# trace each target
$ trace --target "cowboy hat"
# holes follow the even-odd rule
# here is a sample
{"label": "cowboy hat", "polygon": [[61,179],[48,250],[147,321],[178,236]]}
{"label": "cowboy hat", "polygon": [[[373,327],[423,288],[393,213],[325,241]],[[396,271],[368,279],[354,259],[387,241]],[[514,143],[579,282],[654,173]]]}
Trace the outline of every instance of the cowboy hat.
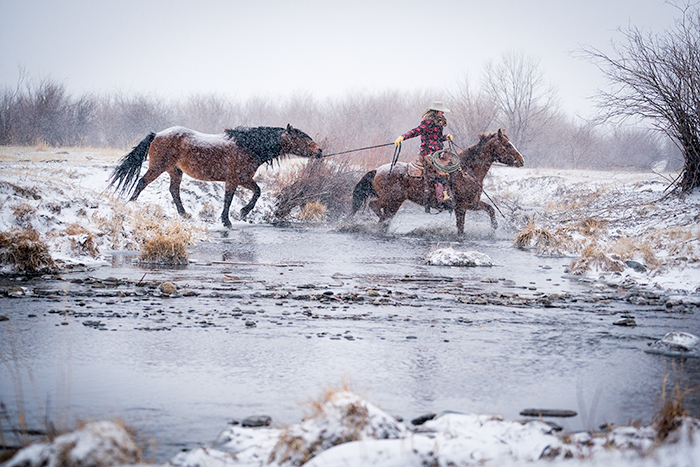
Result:
{"label": "cowboy hat", "polygon": [[451,111],[445,106],[443,102],[439,101],[434,101],[428,108],[428,110],[432,110],[445,112],[446,113]]}

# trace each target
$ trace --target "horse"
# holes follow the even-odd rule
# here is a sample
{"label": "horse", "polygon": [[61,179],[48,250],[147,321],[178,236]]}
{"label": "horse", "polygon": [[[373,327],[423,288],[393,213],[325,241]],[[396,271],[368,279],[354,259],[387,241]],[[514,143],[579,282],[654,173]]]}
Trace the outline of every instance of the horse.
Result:
{"label": "horse", "polygon": [[[151,133],[120,160],[110,177],[109,188],[116,184],[115,191],[125,193],[133,192],[129,200],[133,202],[146,187],[165,171],[170,175],[170,192],[180,215],[187,216],[180,197],[180,186],[184,173],[198,180],[225,182],[224,206],[221,217],[224,227],[230,227],[229,210],[236,189],[240,185],[254,192],[252,198],[240,211],[240,218],[244,219],[254,207],[261,193],[260,188],[253,178],[258,168],[264,163],[270,164],[283,155],[291,154],[306,157],[322,157],[322,151],[318,144],[305,133],[288,124],[286,128],[268,127],[238,127],[234,129],[226,129],[222,134],[205,134],[183,127],[172,127],[157,133]],[[136,182],[145,158],[149,157],[149,167],[146,173]]]}
{"label": "horse", "polygon": [[[461,168],[451,174],[451,185],[453,192],[453,205],[456,217],[458,235],[464,234],[465,215],[467,210],[485,210],[489,215],[494,231],[498,226],[494,208],[480,199],[483,191],[483,181],[493,162],[499,162],[509,166],[520,167],[524,165],[523,157],[511,142],[503,130],[499,129],[497,133],[481,134],[478,142],[457,154]],[[424,185],[422,177],[409,175],[407,163],[384,164],[376,169],[366,173],[354,188],[351,217],[372,197],[368,205],[379,218],[379,223],[384,223],[393,217],[406,199],[422,205],[424,201]],[[431,207],[438,207],[434,194],[431,198]]]}

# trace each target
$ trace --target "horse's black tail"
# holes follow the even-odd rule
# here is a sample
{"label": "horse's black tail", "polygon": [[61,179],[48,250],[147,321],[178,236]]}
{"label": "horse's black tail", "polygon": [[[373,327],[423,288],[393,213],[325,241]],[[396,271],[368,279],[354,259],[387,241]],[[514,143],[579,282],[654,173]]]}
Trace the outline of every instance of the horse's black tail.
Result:
{"label": "horse's black tail", "polygon": [[360,181],[358,182],[353,191],[353,204],[350,216],[354,215],[366,202],[370,196],[378,196],[373,187],[373,182],[376,175],[376,170],[372,170],[364,175]]}
{"label": "horse's black tail", "polygon": [[116,184],[115,192],[128,193],[132,190],[137,181],[141,167],[148,154],[149,148],[156,135],[151,132],[147,137],[142,140],[138,145],[134,147],[130,153],[126,155],[119,161],[119,165],[115,168],[110,177],[109,188]]}

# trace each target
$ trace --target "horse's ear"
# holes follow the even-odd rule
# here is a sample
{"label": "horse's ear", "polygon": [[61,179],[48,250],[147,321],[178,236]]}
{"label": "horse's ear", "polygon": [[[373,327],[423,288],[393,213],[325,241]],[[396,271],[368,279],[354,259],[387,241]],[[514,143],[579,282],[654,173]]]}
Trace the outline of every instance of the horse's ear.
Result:
{"label": "horse's ear", "polygon": [[286,130],[288,131],[292,131],[293,130],[293,126],[292,128],[291,124],[288,123]]}
{"label": "horse's ear", "polygon": [[499,128],[498,131],[498,137],[501,138],[503,137],[503,130]]}

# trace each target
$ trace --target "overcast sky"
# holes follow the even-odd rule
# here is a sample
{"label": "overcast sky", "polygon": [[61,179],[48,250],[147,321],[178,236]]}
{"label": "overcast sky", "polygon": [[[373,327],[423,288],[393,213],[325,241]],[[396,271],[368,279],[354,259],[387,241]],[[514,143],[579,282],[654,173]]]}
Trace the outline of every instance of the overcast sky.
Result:
{"label": "overcast sky", "polygon": [[0,0],[0,86],[15,87],[22,67],[34,83],[45,77],[63,82],[72,94],[123,92],[185,97],[194,93],[212,93],[244,99],[253,96],[288,97],[303,91],[320,98],[343,97],[352,91],[377,92],[388,90],[434,90],[437,95],[468,78],[477,84],[487,60],[497,61],[506,51],[520,50],[540,60],[540,70],[558,90],[565,111],[589,116],[591,104],[587,98],[604,82],[596,66],[571,54],[584,45],[609,50],[610,41],[622,39],[616,28],[632,25],[660,32],[671,26],[680,13],[662,0],[368,0],[228,0],[111,0]]}

